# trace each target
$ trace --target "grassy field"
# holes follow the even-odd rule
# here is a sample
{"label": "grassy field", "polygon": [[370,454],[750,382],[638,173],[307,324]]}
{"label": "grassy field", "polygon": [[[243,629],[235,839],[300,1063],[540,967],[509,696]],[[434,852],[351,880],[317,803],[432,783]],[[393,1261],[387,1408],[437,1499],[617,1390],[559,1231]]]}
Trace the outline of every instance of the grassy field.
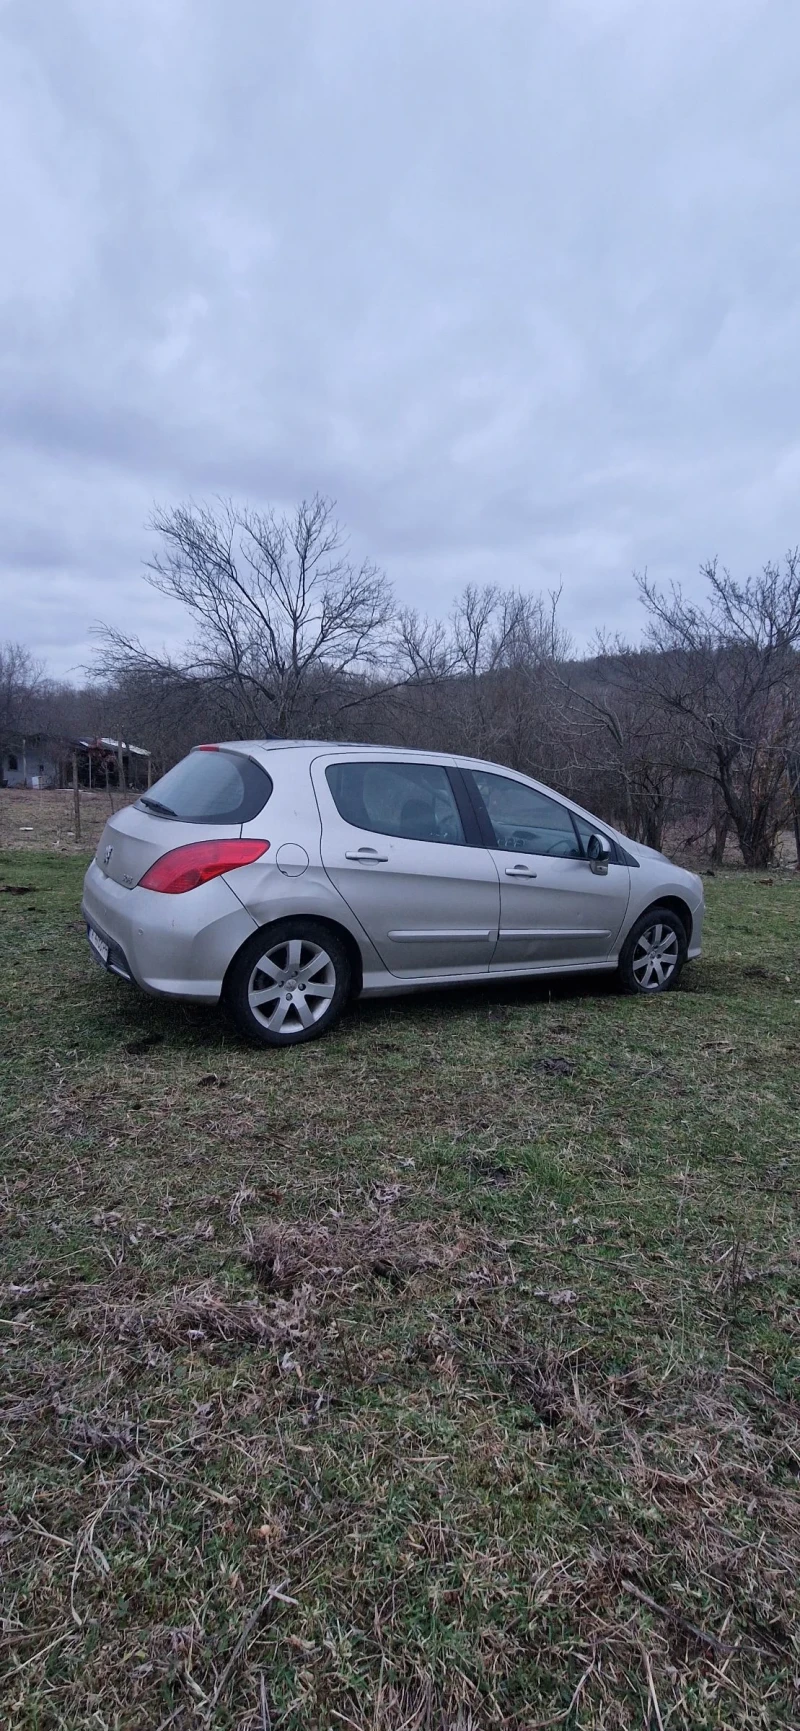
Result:
{"label": "grassy field", "polygon": [[800,1184],[800,883],[732,875],[709,882],[707,953],[677,993],[648,1003],[619,997],[598,981],[450,994],[356,1008],[329,1040],[285,1054],[246,1049],[216,1013],[151,1002],[93,967],[79,922],[80,857],[13,851],[0,857],[0,885],[29,886],[26,895],[0,894],[3,1089],[0,1562],[3,1570],[2,1724],[18,1731],[265,1731],[499,1731],[800,1726],[800,1255],[796,1233]]}

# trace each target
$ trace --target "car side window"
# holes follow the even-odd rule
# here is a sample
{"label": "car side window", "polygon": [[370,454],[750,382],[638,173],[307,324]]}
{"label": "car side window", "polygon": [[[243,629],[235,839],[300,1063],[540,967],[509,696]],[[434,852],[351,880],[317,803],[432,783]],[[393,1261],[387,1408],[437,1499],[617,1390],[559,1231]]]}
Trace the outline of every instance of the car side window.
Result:
{"label": "car side window", "polygon": [[347,762],[327,766],[325,774],[337,810],[344,821],[358,828],[412,840],[465,845],[464,830],[446,770],[441,766],[406,762]]}
{"label": "car side window", "polygon": [[554,799],[522,783],[488,771],[476,770],[470,772],[486,809],[495,837],[495,846],[506,850],[565,858],[581,858],[581,849],[569,810]]}

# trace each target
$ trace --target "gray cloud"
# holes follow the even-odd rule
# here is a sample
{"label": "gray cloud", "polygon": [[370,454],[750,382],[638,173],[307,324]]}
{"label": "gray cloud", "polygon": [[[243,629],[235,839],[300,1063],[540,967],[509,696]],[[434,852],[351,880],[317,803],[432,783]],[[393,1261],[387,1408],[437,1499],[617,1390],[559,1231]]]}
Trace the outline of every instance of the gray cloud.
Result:
{"label": "gray cloud", "polygon": [[1,632],[29,640],[61,671],[87,660],[94,620],[135,621],[151,642],[179,643],[183,620],[140,581],[151,504],[222,491],[253,502],[289,502],[318,488],[334,495],[356,545],[384,563],[403,598],[441,611],[467,578],[548,587],[563,579],[565,618],[582,642],[599,623],[637,630],[632,569],[695,583],[699,559],[715,553],[742,572],[798,540],[798,295],[800,114],[794,92],[800,16],[786,0],[428,0],[376,7],[372,0],[242,0],[223,10],[212,0],[38,0],[0,4],[0,222],[7,246],[0,288],[0,562],[6,595]]}

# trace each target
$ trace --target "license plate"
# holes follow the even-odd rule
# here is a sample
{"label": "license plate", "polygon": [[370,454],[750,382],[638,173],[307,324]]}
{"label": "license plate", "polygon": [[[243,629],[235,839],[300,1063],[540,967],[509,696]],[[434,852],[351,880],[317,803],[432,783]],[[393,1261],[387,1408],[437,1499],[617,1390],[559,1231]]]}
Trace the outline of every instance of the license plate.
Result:
{"label": "license plate", "polygon": [[109,946],[91,927],[87,927],[87,933],[89,942],[102,962],[106,964],[108,960],[109,950]]}

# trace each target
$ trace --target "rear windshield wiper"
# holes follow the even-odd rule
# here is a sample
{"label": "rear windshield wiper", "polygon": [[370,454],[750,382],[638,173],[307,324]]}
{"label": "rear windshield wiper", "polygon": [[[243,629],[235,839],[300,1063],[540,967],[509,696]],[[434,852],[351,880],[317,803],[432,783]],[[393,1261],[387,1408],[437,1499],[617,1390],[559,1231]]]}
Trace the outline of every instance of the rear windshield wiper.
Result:
{"label": "rear windshield wiper", "polygon": [[140,796],[140,803],[147,807],[164,815],[172,817],[178,816],[173,809],[156,799],[145,796]]}

